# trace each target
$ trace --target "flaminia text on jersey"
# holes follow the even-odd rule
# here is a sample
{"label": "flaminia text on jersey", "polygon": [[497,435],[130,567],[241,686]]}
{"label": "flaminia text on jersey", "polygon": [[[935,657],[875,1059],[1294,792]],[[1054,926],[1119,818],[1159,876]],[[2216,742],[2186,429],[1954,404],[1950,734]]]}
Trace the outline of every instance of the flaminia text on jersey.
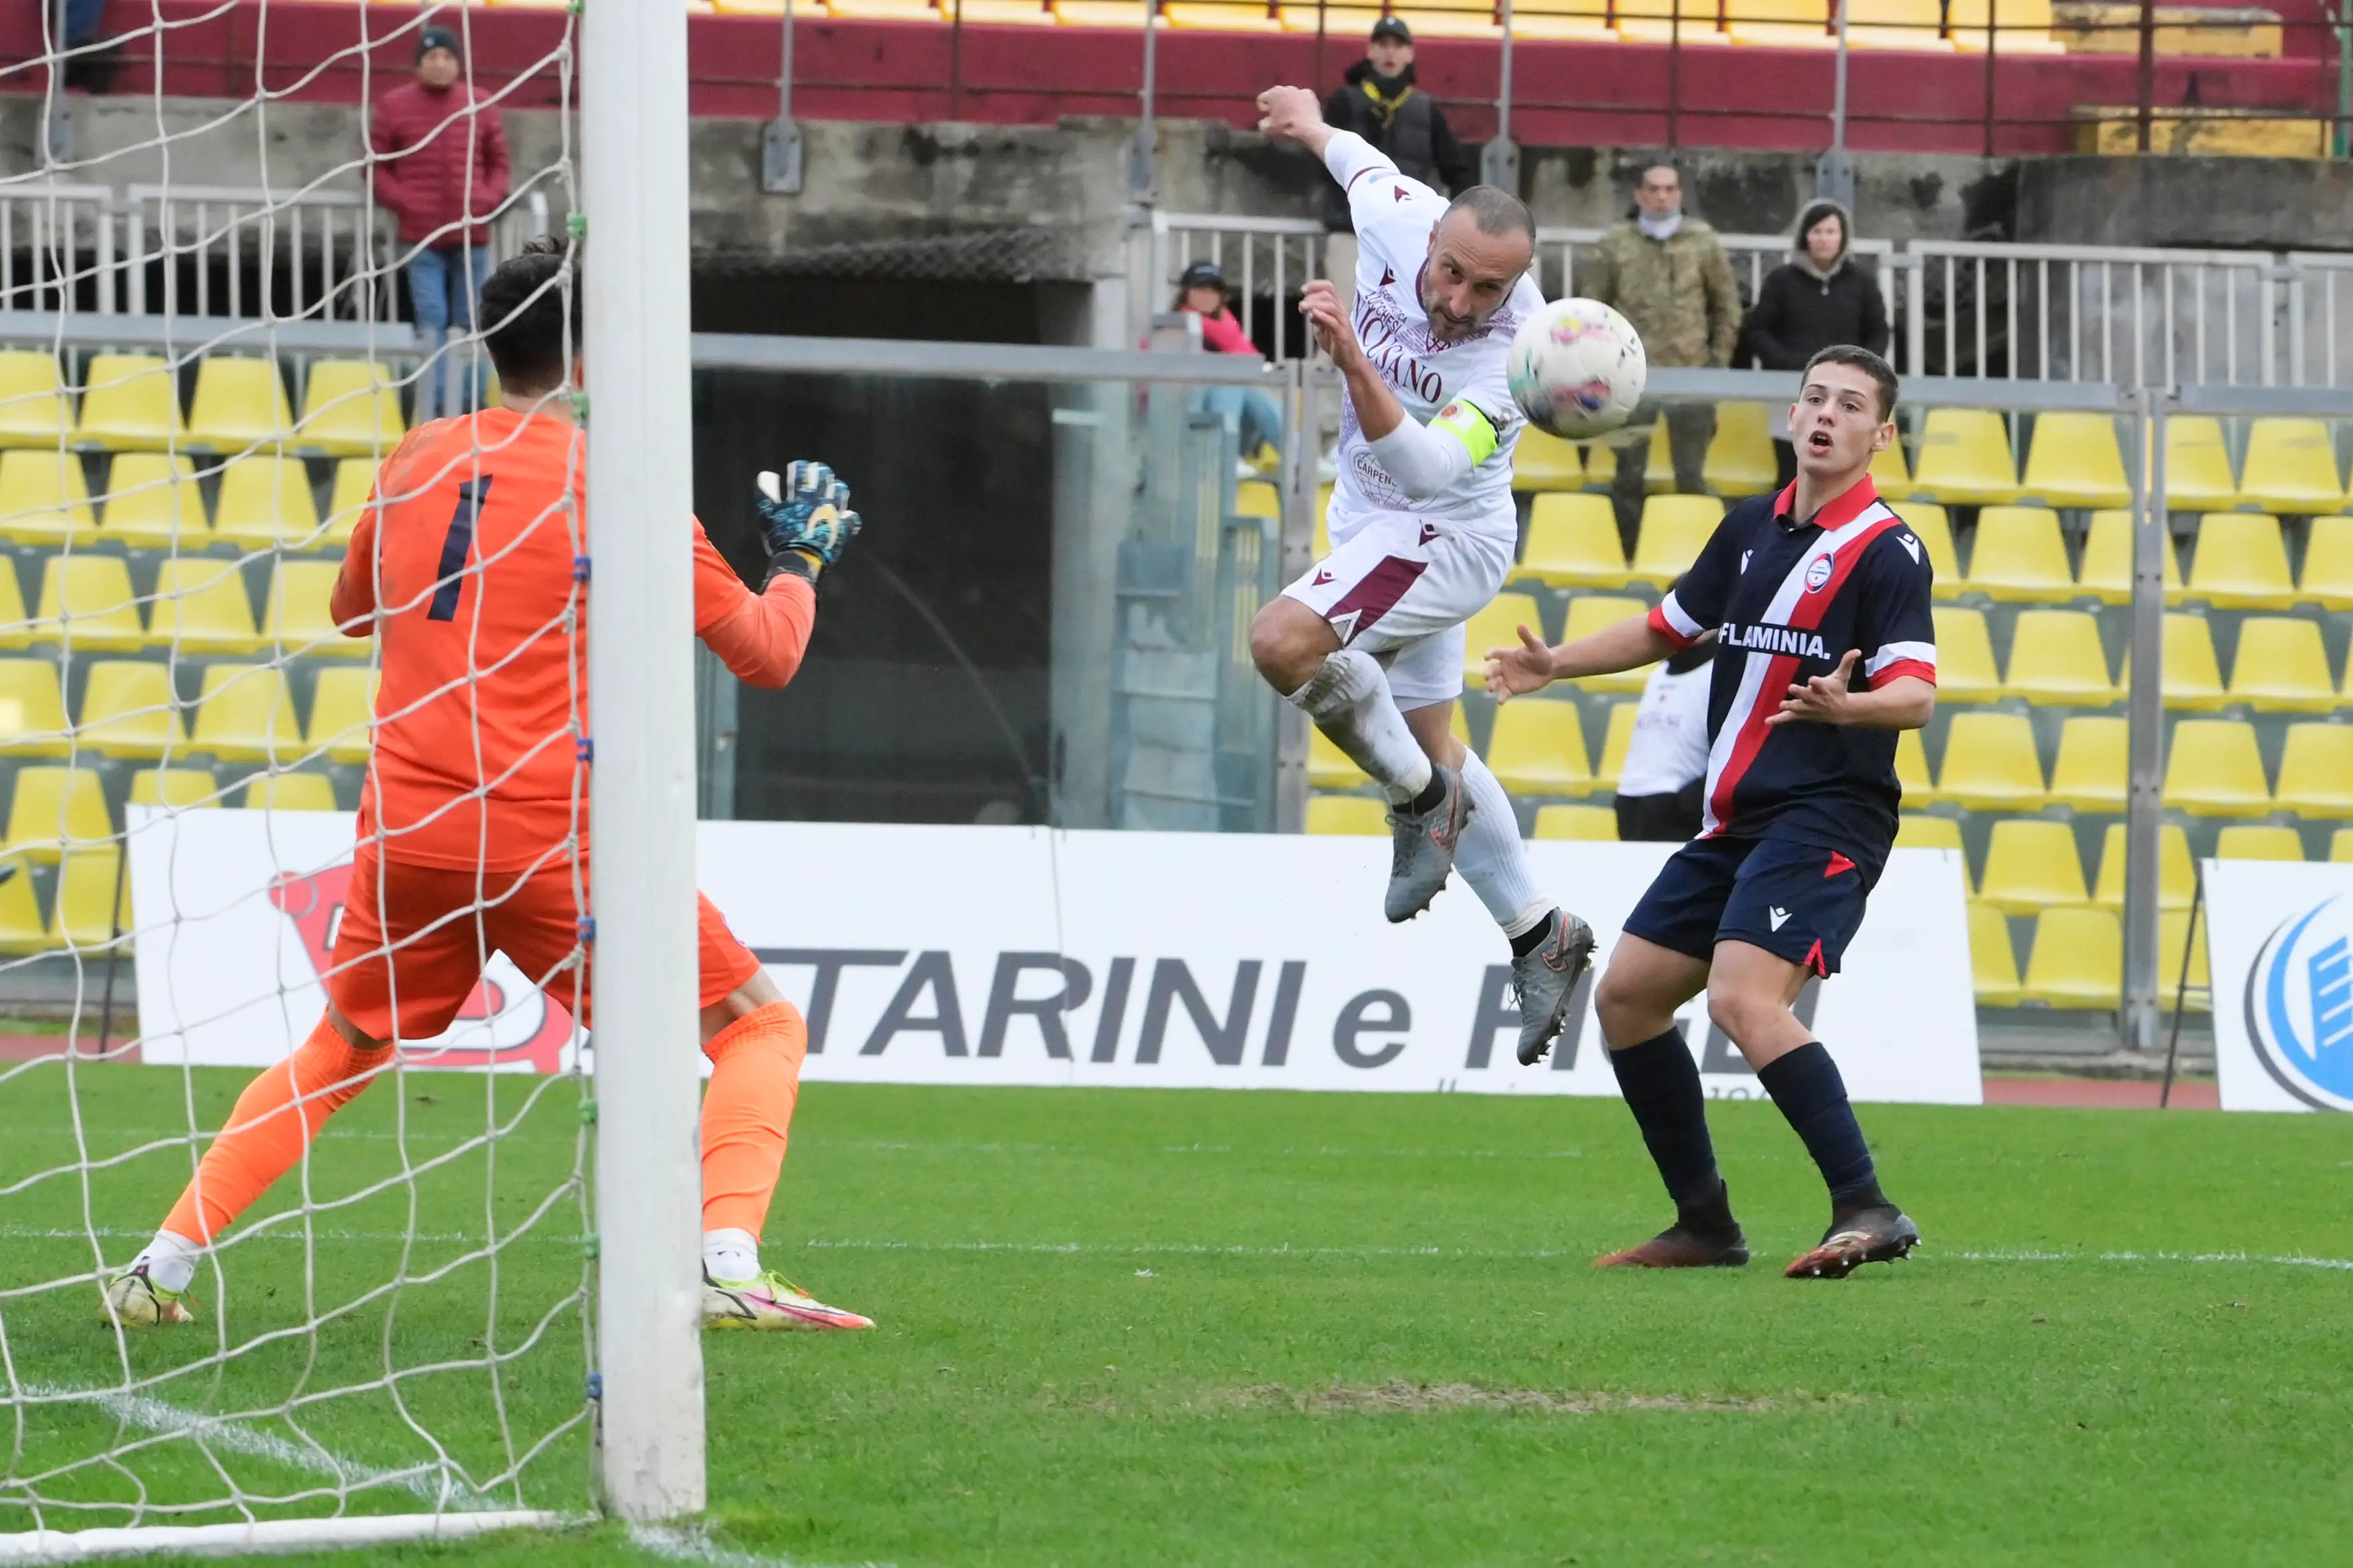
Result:
{"label": "flaminia text on jersey", "polygon": [[1726,622],[1719,630],[1720,647],[1786,655],[1798,655],[1827,661],[1831,658],[1819,633],[1809,630],[1766,625],[1743,625]]}

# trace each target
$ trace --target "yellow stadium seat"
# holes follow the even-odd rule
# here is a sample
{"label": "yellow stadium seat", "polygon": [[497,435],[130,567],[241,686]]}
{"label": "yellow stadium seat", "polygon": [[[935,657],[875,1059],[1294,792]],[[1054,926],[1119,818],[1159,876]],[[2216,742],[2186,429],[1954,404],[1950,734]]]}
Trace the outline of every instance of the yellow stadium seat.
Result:
{"label": "yellow stadium seat", "polygon": [[1985,616],[1980,610],[1937,605],[1932,611],[1936,631],[1937,694],[1941,700],[1963,702],[1990,701],[2001,695],[2002,684],[1996,666]]}
{"label": "yellow stadium seat", "polygon": [[0,756],[63,756],[69,754],[69,730],[57,664],[46,658],[0,658]]}
{"label": "yellow stadium seat", "polygon": [[2167,420],[2166,464],[2164,505],[2168,511],[2209,511],[2227,509],[2236,503],[2237,489],[2221,422],[2211,416],[2175,416]]}
{"label": "yellow stadium seat", "polygon": [[2020,999],[2021,983],[2006,916],[1992,906],[1973,901],[1968,905],[1973,988],[1978,1005],[2002,1007],[2016,1005]]}
{"label": "yellow stadium seat", "polygon": [[36,544],[62,544],[77,533],[86,542],[96,525],[80,458],[70,451],[20,449],[0,452],[0,539]]}
{"label": "yellow stadium seat", "polygon": [[1524,557],[1514,575],[1560,587],[1622,588],[1627,583],[1627,563],[1610,499],[1599,493],[1540,493],[1533,500]]}
{"label": "yellow stadium seat", "polygon": [[92,769],[29,765],[17,770],[6,826],[6,853],[44,864],[56,864],[64,851],[111,843],[115,832],[98,773]]}
{"label": "yellow stadium seat", "polygon": [[1243,517],[1279,520],[1281,516],[1280,493],[1272,483],[1261,479],[1249,479],[1238,484],[1236,491],[1235,514]]}
{"label": "yellow stadium seat", "polygon": [[332,562],[280,560],[274,569],[261,626],[261,639],[286,651],[322,657],[366,658],[373,649],[371,638],[343,637],[329,607],[332,591],[341,566]]}
{"label": "yellow stadium seat", "polygon": [[0,447],[60,448],[71,428],[70,406],[55,355],[48,351],[0,351]]}
{"label": "yellow stadium seat", "polygon": [[332,481],[329,511],[322,544],[341,548],[348,543],[371,495],[378,465],[371,458],[344,458],[336,463]]}
{"label": "yellow stadium seat", "polygon": [[[2188,911],[2168,911],[2159,914],[2158,989],[2161,1006],[2170,1009],[2178,994],[2183,997],[2184,1011],[2208,1011],[2211,1005],[2211,978],[2207,942],[2208,921],[2201,917],[2197,921],[2194,946],[2190,941],[2190,918]],[[2183,987],[2185,957],[2188,963],[2186,994]]]}
{"label": "yellow stadium seat", "polygon": [[[1311,787],[1320,790],[1347,790],[1368,784],[1372,780],[1328,737],[1313,725],[1309,726],[1308,777]],[[314,693],[311,742],[315,747],[321,744],[319,695]],[[320,672],[322,681],[329,673],[341,676],[362,675],[369,672],[348,668]],[[365,730],[361,731],[362,761],[365,752]],[[348,760],[334,756],[335,761]]]}
{"label": "yellow stadium seat", "polygon": [[145,642],[145,634],[126,563],[120,556],[69,553],[50,557],[46,563],[32,633],[37,641],[57,643],[77,651],[134,651]]}
{"label": "yellow stadium seat", "polygon": [[[1518,626],[1525,624],[1540,637],[1545,633],[1541,609],[1535,598],[1526,593],[1506,592],[1499,595],[1467,623],[1464,659],[1465,686],[1467,689],[1484,690],[1487,649],[1496,646],[1519,647]],[[356,645],[364,650],[365,643]]]}
{"label": "yellow stadium seat", "polygon": [[176,647],[185,653],[253,653],[262,647],[241,567],[236,562],[205,557],[168,559],[160,563],[148,639],[154,647]]}
{"label": "yellow stadium seat", "polygon": [[2052,11],[2051,0],[1950,0],[1947,20],[1954,47],[1960,51],[1985,52],[1989,47],[1989,18],[1991,23],[1991,51],[1998,56],[2059,55],[2065,52],[2064,47],[2051,36]]}
{"label": "yellow stadium seat", "polygon": [[283,811],[333,811],[338,809],[332,782],[322,774],[312,773],[287,773],[257,774],[247,785],[240,803],[245,808]]}
{"label": "yellow stadium seat", "polygon": [[1595,787],[1579,710],[1576,701],[1522,698],[1502,705],[1496,711],[1493,734],[1485,755],[1488,765],[1508,792],[1529,796],[1585,795]]}
{"label": "yellow stadium seat", "polygon": [[282,668],[265,665],[213,665],[206,669],[190,749],[226,761],[269,761],[281,757],[290,761],[302,752],[301,732]]}
{"label": "yellow stadium seat", "polygon": [[[1748,402],[1717,405],[1715,431],[1704,457],[1704,481],[1711,491],[1720,496],[1741,497],[1766,493],[1776,489],[1777,459],[1771,442],[1768,405]],[[1767,0],[1728,0],[1734,6],[1763,5]],[[1820,9],[1823,0],[1795,0],[1797,4]]]}
{"label": "yellow stadium seat", "polygon": [[275,361],[267,357],[208,356],[200,361],[187,422],[190,441],[227,453],[272,446],[288,440],[293,422],[283,382]]}
{"label": "yellow stadium seat", "polygon": [[51,945],[42,917],[31,864],[21,857],[0,857],[0,953],[22,954],[44,952]]}
{"label": "yellow stadium seat", "polygon": [[1941,599],[1957,596],[1964,589],[1947,510],[1935,502],[1906,502],[1899,513],[1924,547],[1932,568],[1935,596]]}
{"label": "yellow stadium seat", "polygon": [[1906,500],[1912,494],[1913,483],[1900,437],[1874,455],[1870,471],[1875,488],[1882,498],[1891,501]]}
{"label": "yellow stadium seat", "polygon": [[1837,40],[1831,33],[1828,0],[1725,0],[1726,31],[1736,44],[1753,47],[1835,48]]}
{"label": "yellow stadium seat", "polygon": [[2067,719],[2062,726],[2049,791],[2052,802],[2088,812],[2120,812],[2125,808],[2128,774],[2128,721],[2123,718],[2081,717]]}
{"label": "yellow stadium seat", "polygon": [[2337,707],[2338,698],[2331,680],[2327,652],[2318,624],[2309,619],[2253,616],[2242,621],[2228,697],[2261,710],[2322,712]]}
{"label": "yellow stadium seat", "polygon": [[396,447],[406,433],[397,391],[388,367],[380,362],[363,360],[319,360],[311,365],[306,379],[303,415],[292,438],[299,447],[333,457],[380,459]]}
{"label": "yellow stadium seat", "polygon": [[[1899,825],[1894,843],[1895,847],[1962,850],[1964,847],[1957,820],[1919,813],[1902,813],[1899,817]],[[1964,866],[1965,881],[1968,874],[1965,861]]]}
{"label": "yellow stadium seat", "polygon": [[[2108,604],[2126,604],[2132,597],[2133,519],[2129,510],[2102,510],[2092,514],[2084,550],[2080,591]],[[2178,553],[2172,536],[2168,531],[2162,542],[2161,568],[2167,603],[2178,603],[2185,596]]]}
{"label": "yellow stadium seat", "polygon": [[144,355],[100,354],[90,359],[74,439],[111,451],[164,449],[185,438],[175,374],[163,359]]}
{"label": "yellow stadium seat", "polygon": [[1614,807],[1587,805],[1549,805],[1538,808],[1532,836],[1535,839],[1615,842],[1620,838]]}
{"label": "yellow stadium seat", "polygon": [[[1649,605],[1637,598],[1578,594],[1570,597],[1561,643],[1573,642],[1630,617],[1648,616]],[[1650,667],[1646,666],[1634,670],[1577,679],[1570,684],[1587,690],[1640,692],[1646,684]]]}
{"label": "yellow stadium seat", "polygon": [[2027,973],[2021,992],[2021,999],[2064,1008],[2112,1009],[2118,1005],[2122,967],[2122,942],[2120,917],[2110,910],[2088,908],[2045,909],[2037,918]]}
{"label": "yellow stadium seat", "polygon": [[2329,860],[2333,863],[2353,862],[2353,828],[2337,828],[2332,836]]}
{"label": "yellow stadium seat", "polygon": [[2096,615],[2078,611],[2032,610],[2020,612],[2015,619],[2004,691],[2037,704],[2105,706],[2116,700],[2120,693],[2111,678]]}
{"label": "yellow stadium seat", "polygon": [[14,558],[0,552],[0,648],[21,648],[28,646],[34,641],[35,630],[26,611]]}
{"label": "yellow stadium seat", "polygon": [[1640,706],[1639,701],[1620,701],[1611,706],[1604,738],[1600,763],[1595,773],[1596,788],[1615,791],[1629,751]]}
{"label": "yellow stadium seat", "polygon": [[90,666],[82,699],[78,742],[82,749],[108,756],[153,758],[185,748],[185,740],[168,667],[151,661],[102,660]]}
{"label": "yellow stadium seat", "polygon": [[2333,611],[2353,610],[2353,517],[2336,515],[2311,519],[2297,597]]}
{"label": "yellow stadium seat", "polygon": [[[2165,617],[2162,680],[2164,701],[2168,708],[2195,710],[2211,710],[2224,706],[2228,700],[2210,626],[2205,617],[2183,613],[2168,613]],[[2120,686],[2129,689],[2129,657]]]}
{"label": "yellow stadium seat", "polygon": [[1587,479],[1584,452],[1578,446],[1531,426],[1524,428],[1513,454],[1514,489],[1523,491],[1575,491],[1581,489]]}
{"label": "yellow stadium seat", "polygon": [[1947,505],[2007,506],[2017,499],[2018,488],[2007,423],[2001,415],[1990,411],[1937,408],[1929,410],[1922,426],[1911,481],[1912,494]]}
{"label": "yellow stadium seat", "polygon": [[[1052,0],[1051,9],[1059,21],[1066,26],[1112,28],[1142,33],[1145,11],[1144,0]],[[943,4],[952,4],[954,0],[943,0]]]}
{"label": "yellow stadium seat", "polygon": [[[1253,4],[1249,0],[1165,0],[1161,13],[1172,27],[1226,32],[1277,32],[1282,28],[1264,4]],[[1032,11],[1043,12],[1036,0],[994,0],[995,8],[986,12],[989,20],[1001,23],[1016,16],[1025,21]],[[976,19],[968,10],[966,21]]]}
{"label": "yellow stadium seat", "polygon": [[1664,588],[1689,568],[1722,521],[1723,503],[1710,496],[1659,495],[1648,498],[1644,506],[1629,571],[1629,580]]}
{"label": "yellow stadium seat", "polygon": [[2019,489],[2021,497],[2050,507],[2090,509],[2128,507],[2133,498],[2114,418],[2107,414],[2056,412],[2038,415]]}
{"label": "yellow stadium seat", "polygon": [[2214,858],[2301,862],[2305,858],[2302,837],[2295,828],[2280,825],[2232,824],[2221,827],[2217,836]]}
{"label": "yellow stadium seat", "polygon": [[2334,513],[2343,506],[2347,498],[2330,431],[2325,422],[2316,418],[2260,417],[2252,421],[2238,495],[2241,503],[2275,513],[2302,514]]}
{"label": "yellow stadium seat", "polygon": [[134,548],[197,552],[213,542],[210,525],[191,458],[184,455],[136,452],[118,455],[111,460],[101,515],[103,539]]}
{"label": "yellow stadium seat", "polygon": [[[2253,728],[2244,721],[2184,720],[2174,726],[2164,778],[2163,804],[2199,816],[2263,816],[2274,807]],[[2353,791],[2353,774],[2348,774],[2337,787]]]}
{"label": "yellow stadium seat", "polygon": [[307,469],[300,459],[268,455],[235,458],[223,468],[217,498],[216,538],[248,550],[311,548],[325,543]]}
{"label": "yellow stadium seat", "polygon": [[[2159,835],[2159,905],[2165,909],[2188,909],[2193,899],[2197,877],[2185,828],[2177,824],[2163,824]],[[2126,882],[2126,825],[2113,822],[2105,830],[2093,898],[2094,904],[2111,910],[2121,910],[2124,900]]]}
{"label": "yellow stadium seat", "polygon": [[1943,798],[1931,781],[1924,743],[1919,730],[1900,731],[1897,740],[1895,767],[1903,800],[1915,805],[1932,805]]}
{"label": "yellow stadium seat", "polygon": [[1940,796],[1973,809],[2030,811],[2041,808],[2045,797],[2044,779],[2030,721],[2024,715],[1978,711],[1956,714],[1947,729],[1937,790]]}
{"label": "yellow stadium seat", "polygon": [[1323,484],[1318,489],[1312,541],[1312,552],[1315,560],[1321,561],[1331,553],[1328,528],[1328,510],[1334,489],[1331,484]]}
{"label": "yellow stadium seat", "polygon": [[1390,832],[1384,802],[1363,796],[1317,795],[1310,797],[1306,807],[1305,832],[1318,836],[1358,836],[1388,837]]}
{"label": "yellow stadium seat", "polygon": [[1606,22],[1607,0],[1532,0],[1525,5],[1515,5],[1511,17],[1513,34],[1516,37],[1545,41],[1609,43],[1618,41],[1617,35]]}
{"label": "yellow stadium seat", "polygon": [[2287,726],[2281,761],[2277,806],[2305,816],[2353,817],[2353,725],[2300,722]]}
{"label": "yellow stadium seat", "polygon": [[111,845],[73,850],[65,857],[59,872],[47,935],[51,948],[105,949],[132,927],[129,913],[130,886],[121,872],[121,851]]}
{"label": "yellow stadium seat", "polygon": [[2214,512],[2204,515],[2196,537],[2186,596],[2223,607],[2286,608],[2296,597],[2278,519],[2263,513]]}
{"label": "yellow stadium seat", "polygon": [[1660,44],[1674,41],[1685,46],[1729,45],[1728,36],[1717,30],[1717,0],[1618,0],[1615,7],[1617,29],[1620,37],[1629,41]]}
{"label": "yellow stadium seat", "polygon": [[221,804],[216,781],[210,769],[171,767],[142,769],[133,774],[129,794],[130,804],[176,809],[217,808]]}
{"label": "yellow stadium seat", "polygon": [[1978,897],[2009,914],[2029,914],[2049,907],[2088,903],[2089,896],[2073,826],[2067,823],[2012,817],[1993,824]]}
{"label": "yellow stadium seat", "polygon": [[1955,47],[1941,36],[1942,14],[1940,0],[1848,0],[1847,39],[1850,48],[1900,50],[1928,53],[1950,53]]}
{"label": "yellow stadium seat", "polygon": [[2065,602],[2076,593],[2057,513],[2048,508],[1988,505],[1978,514],[1967,588],[2000,601]]}
{"label": "yellow stadium seat", "polygon": [[[930,0],[827,0],[828,15],[844,19],[937,22],[944,19],[943,11]],[[748,14],[781,15],[784,0],[759,0],[759,8]],[[737,0],[723,0],[718,7],[719,14],[731,14]]]}

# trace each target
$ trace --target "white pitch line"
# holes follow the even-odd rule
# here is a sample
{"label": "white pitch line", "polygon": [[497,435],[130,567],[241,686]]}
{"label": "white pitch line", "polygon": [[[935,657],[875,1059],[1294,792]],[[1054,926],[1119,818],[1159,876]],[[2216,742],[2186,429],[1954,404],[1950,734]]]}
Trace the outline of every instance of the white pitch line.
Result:
{"label": "white pitch line", "polygon": [[[925,1253],[992,1253],[1122,1257],[1134,1256],[1436,1258],[1474,1260],[1547,1260],[1586,1257],[1583,1251],[1566,1249],[1493,1249],[1424,1247],[1162,1244],[1024,1243],[987,1241],[939,1242],[812,1238],[797,1244],[810,1250],[901,1251]],[[2353,1270],[2353,1260],[2301,1255],[2114,1251],[2095,1254],[2028,1250],[1923,1251],[1914,1256],[1921,1260],[2000,1263],[2065,1262],[2235,1264]]]}
{"label": "white pitch line", "polygon": [[[716,1545],[700,1531],[688,1531],[651,1526],[631,1525],[628,1533],[632,1544],[668,1560],[704,1564],[711,1568],[816,1568],[816,1565],[796,1563],[793,1560],[745,1552]],[[855,1564],[836,1565],[836,1568],[894,1568],[892,1564],[867,1562]]]}
{"label": "white pitch line", "polygon": [[447,1498],[435,1474],[385,1470],[273,1434],[227,1423],[212,1415],[186,1410],[154,1397],[119,1390],[81,1391],[41,1384],[24,1384],[25,1394],[47,1400],[68,1400],[92,1405],[126,1424],[152,1433],[190,1433],[201,1443],[331,1479],[356,1490],[379,1486],[399,1486],[430,1505],[476,1510],[497,1509],[505,1506],[459,1482],[450,1481]]}

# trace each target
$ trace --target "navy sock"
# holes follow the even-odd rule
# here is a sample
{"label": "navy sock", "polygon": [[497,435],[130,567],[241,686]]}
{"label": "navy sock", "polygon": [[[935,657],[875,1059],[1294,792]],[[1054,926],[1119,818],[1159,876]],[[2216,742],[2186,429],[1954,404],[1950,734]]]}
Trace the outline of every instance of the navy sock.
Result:
{"label": "navy sock", "polygon": [[1845,1205],[1878,1195],[1874,1164],[1849,1101],[1841,1076],[1826,1048],[1818,1041],[1810,1041],[1758,1069],[1758,1079],[1806,1146],[1828,1184],[1834,1205]]}
{"label": "navy sock", "polygon": [[1671,1197],[1682,1207],[1705,1205],[1718,1199],[1722,1186],[1705,1121],[1705,1099],[1698,1069],[1679,1029],[1672,1027],[1665,1033],[1629,1047],[1607,1053],[1625,1100]]}

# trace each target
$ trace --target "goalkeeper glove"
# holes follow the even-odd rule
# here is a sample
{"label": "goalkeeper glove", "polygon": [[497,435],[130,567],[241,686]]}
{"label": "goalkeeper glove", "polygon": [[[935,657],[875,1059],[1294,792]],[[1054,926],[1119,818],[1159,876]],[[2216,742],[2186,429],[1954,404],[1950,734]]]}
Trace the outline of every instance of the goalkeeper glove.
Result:
{"label": "goalkeeper glove", "polygon": [[769,569],[763,587],[787,571],[813,584],[823,568],[831,566],[861,525],[860,514],[849,510],[850,491],[824,463],[798,460],[789,463],[781,479],[776,471],[763,471],[758,477],[759,496],[755,504],[763,540],[769,554]]}

